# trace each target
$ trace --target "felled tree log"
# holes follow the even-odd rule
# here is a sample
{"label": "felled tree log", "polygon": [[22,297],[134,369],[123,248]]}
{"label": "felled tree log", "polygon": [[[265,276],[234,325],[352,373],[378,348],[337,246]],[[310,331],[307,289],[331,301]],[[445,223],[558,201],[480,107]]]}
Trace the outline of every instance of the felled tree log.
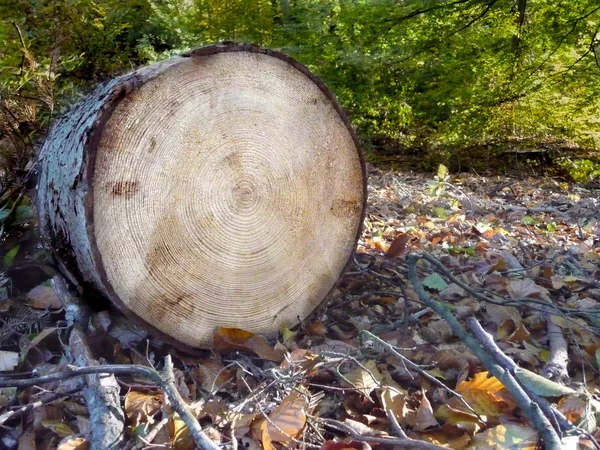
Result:
{"label": "felled tree log", "polygon": [[366,191],[364,162],[354,133],[332,94],[304,66],[279,53],[244,45],[219,45],[202,48],[141,69],[103,85],[75,107],[56,124],[41,152],[38,194],[41,232],[65,272],[81,286],[99,291],[131,318],[167,341],[186,347],[210,347],[214,330],[218,326],[237,327],[265,334],[275,333],[283,323],[289,327],[310,314],[326,298],[350,260],[360,232],[365,207]]}

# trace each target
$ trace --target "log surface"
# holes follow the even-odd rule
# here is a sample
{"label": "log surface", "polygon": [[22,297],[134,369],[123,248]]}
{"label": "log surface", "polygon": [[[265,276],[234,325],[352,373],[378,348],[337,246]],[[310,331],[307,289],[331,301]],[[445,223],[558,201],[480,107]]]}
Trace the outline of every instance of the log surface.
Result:
{"label": "log surface", "polygon": [[93,287],[137,322],[172,343],[188,348],[209,346],[216,326],[236,327],[273,335],[282,324],[289,326],[306,317],[328,296],[348,263],[361,230],[366,195],[365,167],[355,134],[332,94],[304,66],[281,54],[250,46],[218,45],[196,50],[123,76],[101,86],[57,123],[41,152],[39,192],[40,230],[65,272],[84,288]]}

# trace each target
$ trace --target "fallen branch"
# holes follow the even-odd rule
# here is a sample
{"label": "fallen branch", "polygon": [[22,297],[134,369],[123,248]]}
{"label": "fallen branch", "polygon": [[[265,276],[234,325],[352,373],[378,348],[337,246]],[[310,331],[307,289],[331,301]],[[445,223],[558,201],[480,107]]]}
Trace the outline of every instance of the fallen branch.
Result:
{"label": "fallen branch", "polygon": [[[528,388],[523,388],[531,398],[540,408],[546,417],[551,418],[555,424],[556,428],[566,434],[584,436],[593,443],[595,450],[600,450],[600,445],[595,438],[585,431],[572,424],[561,412],[554,408],[543,398],[532,392]],[[506,367],[514,376],[518,367],[514,361],[505,354],[496,344],[492,336],[483,329],[477,320],[470,318],[466,320],[471,330],[483,346],[492,356],[498,363]]]}
{"label": "fallen branch", "polygon": [[170,355],[166,355],[165,360],[165,366],[161,373],[151,368],[139,365],[100,365],[84,367],[68,366],[66,371],[28,379],[6,379],[0,376],[0,387],[11,387],[24,388],[80,376],[95,374],[133,375],[147,378],[158,385],[165,394],[172,408],[178,413],[189,430],[198,448],[202,450],[220,450],[218,446],[203,432],[200,425],[177,390],[174,382],[173,367]]}
{"label": "fallen branch", "polygon": [[[90,425],[89,442],[91,450],[116,450],[124,446],[125,436],[125,417],[120,400],[120,387],[114,375],[110,374],[90,374],[79,382],[90,416]],[[91,314],[89,309],[77,296],[72,295],[64,279],[58,275],[52,278],[52,285],[63,306],[68,323],[73,327],[69,337],[69,349],[72,363],[81,367],[97,366],[98,362],[94,357],[88,343],[85,331]]]}
{"label": "fallen branch", "polygon": [[567,368],[568,362],[568,346],[562,330],[555,321],[558,317],[551,312],[549,308],[545,308],[544,313],[546,320],[550,354],[546,363],[542,369],[541,375],[551,380],[562,382],[570,377]]}
{"label": "fallen branch", "polygon": [[499,365],[473,336],[467,333],[450,311],[440,303],[432,299],[427,293],[418,278],[416,266],[418,261],[423,257],[429,261],[431,258],[441,265],[435,258],[422,256],[411,253],[408,257],[409,269],[409,278],[420,300],[442,317],[450,326],[456,336],[475,354],[490,373],[500,380],[513,397],[523,413],[532,424],[543,440],[547,450],[559,450],[563,448],[560,437],[548,419],[542,412],[538,405],[534,403],[511,373],[505,368]]}
{"label": "fallen branch", "polygon": [[[90,419],[90,431],[89,442],[91,450],[116,450],[123,446],[125,439],[125,416],[120,404],[120,387],[113,374],[88,374],[81,382],[82,392],[89,411]],[[72,331],[69,338],[69,347],[74,363],[82,367],[88,367],[98,366],[98,363],[93,356],[84,333],[80,328],[76,327]]]}
{"label": "fallen branch", "polygon": [[447,450],[448,448],[423,441],[402,437],[397,438],[380,436],[367,436],[359,433],[350,426],[339,421],[331,419],[321,419],[325,426],[327,426],[339,432],[346,433],[355,441],[371,443],[384,444],[395,446],[395,448],[422,450]]}

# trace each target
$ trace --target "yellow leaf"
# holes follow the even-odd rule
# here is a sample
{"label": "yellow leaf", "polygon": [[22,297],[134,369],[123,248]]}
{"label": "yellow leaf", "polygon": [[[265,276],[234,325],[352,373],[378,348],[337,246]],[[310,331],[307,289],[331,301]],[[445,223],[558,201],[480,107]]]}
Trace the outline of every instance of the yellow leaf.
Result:
{"label": "yellow leaf", "polygon": [[89,447],[89,442],[85,438],[81,437],[72,437],[64,439],[58,446],[56,450],[87,450]]}
{"label": "yellow leaf", "polygon": [[192,438],[189,430],[179,415],[175,413],[172,418],[170,423],[171,425],[171,429],[172,447],[176,450],[192,450],[196,448],[195,444]]}
{"label": "yellow leaf", "polygon": [[497,417],[511,413],[516,407],[516,405],[504,388],[502,384],[497,378],[493,377],[488,378],[488,372],[482,372],[475,375],[473,379],[469,381],[463,381],[457,386],[456,391],[462,395],[465,400],[478,414],[491,417]]}
{"label": "yellow leaf", "polygon": [[464,409],[464,405],[460,404],[457,406],[452,405],[451,402],[449,404],[445,404],[439,407],[435,412],[435,417],[462,430],[470,432],[472,434],[476,433],[484,427],[485,423],[480,420],[476,415],[471,412]]}
{"label": "yellow leaf", "polygon": [[53,431],[57,434],[62,438],[73,434],[73,430],[65,423],[57,420],[42,420],[42,426]]}
{"label": "yellow leaf", "polygon": [[465,392],[471,390],[478,390],[490,392],[496,392],[504,388],[502,384],[497,378],[492,376],[488,378],[488,371],[484,372],[481,372],[475,375],[472,380],[468,381],[464,381],[459,384],[456,389],[456,392],[460,393]]}
{"label": "yellow leaf", "polygon": [[293,341],[298,333],[298,331],[293,331],[288,328],[285,324],[283,324],[280,329],[281,335],[282,333],[282,338],[284,343],[288,342]]}
{"label": "yellow leaf", "polygon": [[507,424],[505,425],[499,425],[493,428],[487,430],[474,436],[470,448],[478,450],[536,450],[538,448],[538,433],[531,428],[524,426],[513,424]]}

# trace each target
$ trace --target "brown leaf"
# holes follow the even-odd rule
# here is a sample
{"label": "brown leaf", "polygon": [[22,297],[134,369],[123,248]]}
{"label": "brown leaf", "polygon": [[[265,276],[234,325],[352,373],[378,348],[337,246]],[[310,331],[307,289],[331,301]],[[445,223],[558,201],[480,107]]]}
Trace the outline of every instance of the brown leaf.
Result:
{"label": "brown leaf", "polygon": [[488,315],[492,322],[499,324],[507,320],[511,320],[515,325],[519,324],[521,321],[521,315],[518,309],[514,307],[499,305],[488,303],[485,307]]}
{"label": "brown leaf", "polygon": [[283,361],[283,354],[271,348],[264,337],[238,328],[228,328],[220,327],[215,331],[214,338],[214,347],[217,351],[224,352],[229,352],[237,350],[241,351],[252,352],[256,354],[261,358],[277,362]]}
{"label": "brown leaf", "polygon": [[125,397],[124,404],[124,412],[133,427],[135,427],[142,423],[152,422],[153,421],[152,417],[158,412],[159,412],[162,406],[162,399],[160,394],[152,394],[135,391],[129,391]]}
{"label": "brown leaf", "polygon": [[298,391],[293,391],[272,411],[262,428],[262,433],[263,445],[265,444],[265,440],[269,442],[276,442],[284,444],[291,442],[291,439],[298,437],[303,430],[306,423],[306,410],[308,403],[305,395]]}
{"label": "brown leaf", "polygon": [[323,322],[318,321],[314,322],[313,322],[305,328],[305,332],[309,335],[326,336],[328,331],[326,326]]}
{"label": "brown leaf", "polygon": [[586,414],[588,406],[586,400],[582,396],[576,395],[568,395],[560,400],[558,404],[558,408],[560,412],[564,414],[569,421],[574,424],[578,424],[583,416]]}
{"label": "brown leaf", "polygon": [[451,401],[447,404],[441,405],[435,412],[435,417],[472,434],[474,434],[481,430],[486,425],[475,414],[467,410],[463,404],[455,401]]}
{"label": "brown leaf", "polygon": [[199,380],[202,389],[210,393],[216,392],[229,389],[235,376],[235,372],[231,369],[226,369],[220,359],[214,359],[210,358],[203,361],[199,366],[194,368],[192,372]]}
{"label": "brown leaf", "polygon": [[31,307],[37,309],[59,309],[63,307],[60,300],[52,287],[40,285],[31,290],[27,295],[28,300],[27,304]]}
{"label": "brown leaf", "polygon": [[446,321],[442,320],[433,320],[427,324],[427,326],[422,328],[421,333],[426,342],[434,344],[439,344],[448,342],[454,335],[454,334],[450,326]]}
{"label": "brown leaf", "polygon": [[384,410],[385,411],[393,414],[401,426],[405,426],[410,422],[414,423],[416,411],[409,406],[407,402],[407,392],[403,390],[386,386],[380,390],[379,394],[380,402]]}
{"label": "brown leaf", "polygon": [[439,425],[436,419],[432,409],[431,404],[428,399],[424,390],[422,390],[421,393],[422,395],[420,404],[415,417],[415,422],[413,428],[418,431],[423,431],[427,429],[432,427],[436,427]]}
{"label": "brown leaf", "polygon": [[281,363],[280,367],[284,369],[289,369],[292,367],[300,367],[302,370],[307,371],[307,375],[311,376],[315,374],[318,370],[313,370],[318,363],[322,361],[322,358],[309,350],[303,349],[297,349],[286,355],[285,360]]}
{"label": "brown leaf", "polygon": [[507,341],[517,344],[521,344],[525,341],[531,341],[531,333],[527,329],[523,323],[520,323],[515,331],[511,335],[506,338]]}
{"label": "brown leaf", "polygon": [[390,258],[401,257],[406,251],[406,247],[408,243],[412,238],[412,236],[405,233],[399,233],[388,249],[385,255]]}
{"label": "brown leaf", "polygon": [[531,297],[535,298],[539,298],[543,296],[548,294],[548,291],[544,288],[536,284],[532,279],[527,278],[522,280],[510,280],[507,289],[510,296],[514,299]]}
{"label": "brown leaf", "polygon": [[197,448],[192,437],[189,430],[179,415],[175,413],[172,418],[170,422],[171,438],[172,440],[171,447],[177,450],[193,450]]}
{"label": "brown leaf", "polygon": [[18,438],[18,446],[17,450],[36,450],[36,436],[34,430],[31,428],[26,429]]}
{"label": "brown leaf", "polygon": [[463,288],[454,283],[450,283],[446,289],[442,290],[439,294],[440,299],[447,301],[455,301],[463,298],[467,295]]}
{"label": "brown leaf", "polygon": [[384,431],[377,430],[362,423],[352,419],[346,418],[343,423],[348,426],[358,434],[362,436],[383,436],[388,435]]}

